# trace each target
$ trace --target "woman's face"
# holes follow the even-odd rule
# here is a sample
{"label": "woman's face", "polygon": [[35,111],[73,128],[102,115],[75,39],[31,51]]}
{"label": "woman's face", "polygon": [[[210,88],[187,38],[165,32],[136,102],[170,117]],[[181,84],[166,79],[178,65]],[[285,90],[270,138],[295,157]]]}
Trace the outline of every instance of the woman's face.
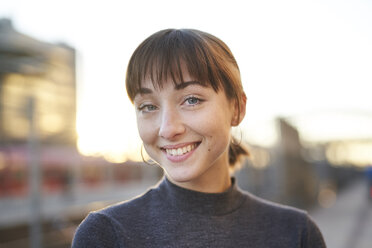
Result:
{"label": "woman's face", "polygon": [[169,180],[181,186],[192,189],[196,189],[217,181],[221,180],[221,177],[228,177],[228,151],[231,126],[236,124],[236,117],[234,104],[227,99],[222,89],[217,93],[210,87],[203,86],[184,72],[184,82],[175,87],[171,80],[164,83],[162,89],[155,89],[149,79],[143,82],[141,90],[134,99],[134,104],[136,108],[137,122],[139,133],[147,152],[165,171]]}

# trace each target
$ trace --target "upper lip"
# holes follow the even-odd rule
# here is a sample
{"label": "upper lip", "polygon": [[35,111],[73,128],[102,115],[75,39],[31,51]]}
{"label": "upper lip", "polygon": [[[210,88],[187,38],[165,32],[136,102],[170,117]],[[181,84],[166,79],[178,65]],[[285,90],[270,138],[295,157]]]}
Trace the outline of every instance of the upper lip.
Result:
{"label": "upper lip", "polygon": [[172,145],[170,145],[160,146],[161,149],[176,149],[184,147],[192,144],[199,143],[201,142],[185,142],[187,143],[183,143]]}

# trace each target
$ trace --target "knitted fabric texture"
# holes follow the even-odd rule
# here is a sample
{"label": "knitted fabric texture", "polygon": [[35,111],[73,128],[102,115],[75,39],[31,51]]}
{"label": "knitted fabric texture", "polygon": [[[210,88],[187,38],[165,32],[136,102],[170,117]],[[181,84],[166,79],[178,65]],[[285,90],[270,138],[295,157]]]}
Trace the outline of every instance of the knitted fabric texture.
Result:
{"label": "knitted fabric texture", "polygon": [[172,184],[168,179],[164,178],[159,185],[151,189],[141,196],[129,201],[120,203],[89,214],[77,229],[73,241],[72,248],[89,247],[147,248],[186,247],[200,248],[211,247],[215,248],[242,247],[267,248],[273,247],[278,248],[322,248],[326,247],[322,236],[317,226],[305,211],[273,203],[259,198],[238,188],[233,178],[232,185],[225,193],[204,193],[188,190]]}

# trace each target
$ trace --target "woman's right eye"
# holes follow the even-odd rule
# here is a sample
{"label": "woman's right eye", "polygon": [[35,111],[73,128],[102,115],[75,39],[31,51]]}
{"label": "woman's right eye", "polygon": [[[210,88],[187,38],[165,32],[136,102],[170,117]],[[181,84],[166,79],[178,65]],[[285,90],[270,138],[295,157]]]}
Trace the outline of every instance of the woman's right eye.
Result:
{"label": "woman's right eye", "polygon": [[157,109],[155,105],[149,104],[142,104],[144,105],[140,105],[138,108],[138,110],[146,113],[149,112],[155,111]]}

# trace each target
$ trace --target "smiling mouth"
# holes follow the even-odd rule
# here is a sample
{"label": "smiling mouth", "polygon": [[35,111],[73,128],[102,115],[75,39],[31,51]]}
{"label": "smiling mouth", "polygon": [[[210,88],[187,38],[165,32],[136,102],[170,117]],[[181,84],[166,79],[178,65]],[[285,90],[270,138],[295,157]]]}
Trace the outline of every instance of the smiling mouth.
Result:
{"label": "smiling mouth", "polygon": [[169,155],[172,156],[180,156],[188,153],[195,149],[200,143],[199,141],[198,143],[190,144],[183,147],[175,148],[160,148],[164,151]]}

